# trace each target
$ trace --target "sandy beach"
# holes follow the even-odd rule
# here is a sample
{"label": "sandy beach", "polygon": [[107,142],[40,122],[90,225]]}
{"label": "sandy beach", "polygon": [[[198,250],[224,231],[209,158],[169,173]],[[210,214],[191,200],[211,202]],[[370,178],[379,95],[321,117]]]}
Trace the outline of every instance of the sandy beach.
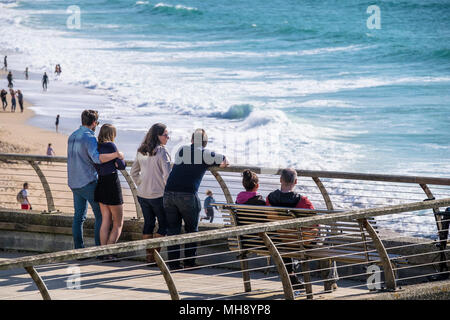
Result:
{"label": "sandy beach", "polygon": [[[0,153],[22,153],[40,155],[45,155],[48,143],[52,143],[52,146],[57,156],[66,156],[67,150],[67,136],[61,133],[56,133],[54,122],[49,124],[49,130],[44,129],[32,126],[27,124],[28,120],[34,116],[34,112],[30,108],[31,104],[24,99],[24,112],[21,114],[18,102],[15,113],[10,112],[10,96],[8,92],[7,101],[9,102],[5,112],[0,108]],[[0,76],[4,76],[5,72],[1,72]],[[27,93],[23,92],[25,98]]]}

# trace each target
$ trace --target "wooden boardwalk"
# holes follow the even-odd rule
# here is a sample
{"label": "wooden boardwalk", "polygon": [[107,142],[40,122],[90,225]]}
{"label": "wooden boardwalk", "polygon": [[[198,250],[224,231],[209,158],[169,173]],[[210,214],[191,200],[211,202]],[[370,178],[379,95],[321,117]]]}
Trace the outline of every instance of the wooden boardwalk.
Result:
{"label": "wooden boardwalk", "polygon": [[[163,278],[159,269],[145,265],[141,262],[128,260],[106,263],[96,259],[87,260],[36,267],[48,288],[52,299],[57,300],[169,300],[170,296]],[[240,273],[232,270],[220,268],[203,268],[196,270],[182,270],[172,273],[181,299],[192,300],[227,300],[232,299],[247,300],[284,299],[281,283],[277,274],[273,273],[252,272],[251,276],[252,292],[245,294]],[[22,269],[0,271],[0,300],[38,300],[42,299],[36,286],[26,271]],[[315,300],[332,299],[370,294],[364,284],[360,282],[339,280],[339,289],[332,293],[314,295]],[[20,257],[25,254],[0,252],[0,259]],[[315,292],[320,292],[323,288],[319,281],[313,288]],[[73,280],[79,271],[80,277],[79,283]],[[302,290],[296,292],[302,295],[306,293]],[[306,299],[305,296],[298,299]]]}

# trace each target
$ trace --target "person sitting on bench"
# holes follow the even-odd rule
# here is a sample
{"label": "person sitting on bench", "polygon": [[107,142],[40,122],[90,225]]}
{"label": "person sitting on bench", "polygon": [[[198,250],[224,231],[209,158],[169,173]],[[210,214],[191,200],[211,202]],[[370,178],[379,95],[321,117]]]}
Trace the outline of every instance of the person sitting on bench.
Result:
{"label": "person sitting on bench", "polygon": [[[266,201],[267,206],[313,209],[314,207],[310,200],[306,196],[302,196],[295,191],[295,189],[297,182],[297,172],[291,168],[282,169],[280,180],[281,188],[272,192],[267,196]],[[304,287],[303,281],[297,277],[294,271],[294,260],[291,258],[282,258],[290,278],[293,289],[296,290],[300,289]],[[305,231],[307,230],[310,232],[303,232],[309,234],[309,237],[304,238],[314,238],[314,232],[318,233],[318,229],[306,228],[301,229]]]}

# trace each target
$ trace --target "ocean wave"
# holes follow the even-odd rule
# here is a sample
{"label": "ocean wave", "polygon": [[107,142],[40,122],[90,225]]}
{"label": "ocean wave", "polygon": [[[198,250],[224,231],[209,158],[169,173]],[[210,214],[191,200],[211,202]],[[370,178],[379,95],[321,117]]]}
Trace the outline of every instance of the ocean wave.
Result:
{"label": "ocean wave", "polygon": [[226,112],[219,112],[213,113],[209,116],[226,119],[232,120],[230,119],[243,119],[248,117],[253,110],[254,108],[252,105],[248,104],[242,104],[240,105],[234,105],[229,108]]}
{"label": "ocean wave", "polygon": [[170,15],[180,15],[184,16],[195,15],[199,15],[204,14],[198,8],[186,6],[180,4],[174,5],[168,4],[161,2],[153,6],[146,5],[145,1],[137,1],[141,3],[139,3],[139,7],[143,7],[138,11],[141,13],[160,13]]}

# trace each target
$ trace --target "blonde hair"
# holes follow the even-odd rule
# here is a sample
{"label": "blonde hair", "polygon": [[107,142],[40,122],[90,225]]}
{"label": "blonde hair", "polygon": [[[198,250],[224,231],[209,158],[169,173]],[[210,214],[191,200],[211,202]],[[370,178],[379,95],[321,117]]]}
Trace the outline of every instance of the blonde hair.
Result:
{"label": "blonde hair", "polygon": [[116,136],[116,129],[113,125],[109,124],[103,124],[101,128],[98,137],[98,142],[99,144],[109,142],[114,142],[114,140]]}

